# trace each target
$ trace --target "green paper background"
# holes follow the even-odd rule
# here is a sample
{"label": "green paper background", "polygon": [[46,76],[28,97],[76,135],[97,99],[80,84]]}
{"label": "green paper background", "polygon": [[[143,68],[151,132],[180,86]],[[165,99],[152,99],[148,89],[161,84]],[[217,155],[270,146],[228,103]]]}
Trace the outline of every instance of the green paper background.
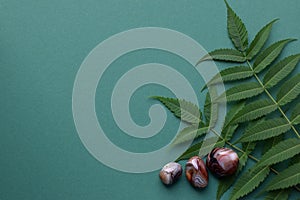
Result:
{"label": "green paper background", "polygon": [[[181,32],[193,38],[209,51],[221,47],[231,47],[231,42],[226,36],[226,10],[224,2],[220,0],[167,0],[163,1],[151,0],[88,0],[84,1],[72,0],[30,0],[26,1],[14,0],[0,0],[0,64],[1,68],[0,79],[0,120],[1,135],[0,144],[0,200],[70,199],[75,200],[114,199],[141,199],[145,200],[160,199],[215,199],[217,181],[210,175],[210,185],[203,191],[192,189],[183,176],[173,187],[166,187],[161,184],[157,171],[144,174],[129,174],[116,171],[105,166],[93,158],[82,145],[75,128],[72,115],[72,88],[77,71],[86,55],[100,42],[112,35],[133,28],[151,26],[170,28]],[[132,151],[145,152],[159,148],[168,142],[173,135],[179,123],[169,112],[167,122],[162,132],[149,140],[141,141],[122,134],[113,121],[109,108],[109,95],[116,79],[132,67],[142,63],[155,62],[167,64],[179,70],[189,78],[196,90],[203,86],[203,80],[195,76],[191,67],[174,55],[154,50],[145,50],[133,53],[116,61],[106,73],[97,92],[97,100],[102,99],[104,103],[96,105],[97,112],[106,117],[101,123],[110,134],[109,138],[120,147]],[[276,23],[268,43],[289,37],[300,38],[300,2],[296,0],[283,1],[279,0],[229,0],[230,4],[246,24],[251,41],[259,29],[268,22],[277,17],[281,20]],[[149,124],[148,108],[156,102],[147,98],[153,95],[172,95],[167,89],[156,86],[145,86],[136,92],[130,105],[133,118],[138,124]],[[281,57],[299,52],[300,42],[294,42],[287,47]],[[200,104],[205,99],[199,92]],[[254,193],[246,199],[256,198]],[[293,193],[292,200],[300,194]],[[223,198],[228,199],[228,192]],[[218,64],[220,68],[225,66]]]}

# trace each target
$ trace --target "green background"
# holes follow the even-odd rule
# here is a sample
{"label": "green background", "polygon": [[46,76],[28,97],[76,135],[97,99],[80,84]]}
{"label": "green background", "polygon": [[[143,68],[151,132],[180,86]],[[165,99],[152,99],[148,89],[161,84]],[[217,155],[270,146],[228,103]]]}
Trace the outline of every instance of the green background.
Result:
{"label": "green background", "polygon": [[[12,0],[0,0],[0,64],[1,68],[0,79],[1,130],[0,149],[0,200],[21,199],[25,200],[48,199],[145,199],[215,199],[216,181],[211,175],[209,187],[202,191],[194,190],[187,182],[184,176],[172,187],[165,187],[160,182],[157,171],[144,174],[131,174],[119,172],[105,166],[93,158],[82,145],[75,128],[72,115],[72,88],[77,71],[86,55],[99,43],[112,35],[132,28],[150,26],[170,28],[181,32],[193,38],[209,51],[221,47],[232,47],[226,32],[226,11],[224,2],[220,0],[168,0],[162,1],[150,0],[88,0],[84,1],[72,0],[30,0],[26,1]],[[174,55],[154,50],[144,50],[131,53],[117,60],[105,74],[97,91],[97,102],[103,102],[96,105],[97,113],[105,119],[101,123],[113,142],[119,146],[130,151],[143,152],[154,150],[163,146],[173,137],[180,122],[169,113],[167,122],[161,133],[147,140],[135,139],[124,134],[116,127],[109,109],[111,88],[121,75],[135,65],[151,62],[167,64],[177,69],[191,81],[196,90],[202,88],[203,80],[194,75],[192,67]],[[289,37],[300,38],[299,16],[300,2],[296,0],[283,1],[279,0],[230,0],[230,4],[246,24],[251,41],[259,29],[265,24],[275,18],[281,18],[274,27],[269,43]],[[155,103],[149,96],[156,95],[171,95],[170,91],[155,85],[148,85],[139,89],[134,95],[130,104],[133,119],[139,124],[144,125],[149,124],[148,108]],[[295,53],[299,50],[300,42],[294,42],[285,49],[283,56]],[[202,104],[204,97],[199,93],[199,100]],[[246,198],[256,198],[255,194]],[[217,64],[221,68],[225,66]],[[298,196],[294,192],[293,197]]]}

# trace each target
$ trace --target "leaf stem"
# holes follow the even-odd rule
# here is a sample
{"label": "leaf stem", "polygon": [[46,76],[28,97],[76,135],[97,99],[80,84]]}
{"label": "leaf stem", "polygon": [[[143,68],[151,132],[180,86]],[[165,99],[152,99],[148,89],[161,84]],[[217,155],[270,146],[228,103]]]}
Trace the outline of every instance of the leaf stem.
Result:
{"label": "leaf stem", "polygon": [[[248,154],[247,153],[237,146],[224,139],[215,129],[211,128],[210,130],[218,137],[223,140],[224,140],[226,144],[240,152],[244,154]],[[250,154],[246,155],[253,160],[257,162],[259,162],[259,159],[258,159],[252,155]],[[273,168],[269,166],[269,168],[271,171],[277,175],[279,174],[279,172]],[[300,188],[298,186],[294,186],[295,189],[299,192],[300,192]]]}
{"label": "leaf stem", "polygon": [[278,109],[282,115],[286,120],[293,130],[299,139],[300,139],[300,135],[299,133],[293,125],[289,119],[286,115],[285,113],[279,105],[278,103],[273,97],[268,90],[267,90],[262,82],[255,72],[250,62],[248,60],[246,61],[248,65],[253,72],[254,76],[258,82],[264,90],[265,92],[268,96],[274,103],[275,104],[276,104]]}

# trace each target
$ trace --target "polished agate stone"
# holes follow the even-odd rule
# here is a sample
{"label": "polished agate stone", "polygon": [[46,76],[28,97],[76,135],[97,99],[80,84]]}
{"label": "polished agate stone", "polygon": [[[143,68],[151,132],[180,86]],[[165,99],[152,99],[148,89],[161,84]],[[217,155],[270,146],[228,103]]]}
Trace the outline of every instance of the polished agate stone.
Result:
{"label": "polished agate stone", "polygon": [[223,177],[232,175],[233,174],[237,171],[239,163],[239,159],[237,154],[231,149],[227,148],[215,148],[207,155],[206,165],[210,171],[214,174],[219,177]]}
{"label": "polished agate stone", "polygon": [[181,165],[175,162],[171,162],[167,164],[160,170],[159,176],[162,182],[167,185],[170,185],[177,181],[182,174],[182,169]]}
{"label": "polished agate stone", "polygon": [[203,188],[207,186],[209,178],[208,177],[208,173],[204,162],[200,157],[196,156],[192,157],[187,161],[185,171],[187,180],[196,188]]}

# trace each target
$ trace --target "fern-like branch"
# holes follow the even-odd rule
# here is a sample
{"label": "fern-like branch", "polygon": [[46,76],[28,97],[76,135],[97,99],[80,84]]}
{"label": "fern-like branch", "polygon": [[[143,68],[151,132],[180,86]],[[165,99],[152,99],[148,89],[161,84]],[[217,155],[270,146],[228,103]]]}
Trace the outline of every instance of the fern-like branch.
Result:
{"label": "fern-like branch", "polygon": [[283,110],[278,104],[278,103],[271,94],[268,90],[264,85],[262,81],[261,81],[259,77],[255,72],[252,65],[251,64],[247,59],[247,64],[253,72],[253,74],[255,78],[264,90],[264,91],[267,95],[274,103],[275,104],[276,104],[278,109],[287,122],[289,124],[290,124],[292,129],[299,139],[300,139],[300,135],[296,128],[295,127],[291,122]]}

